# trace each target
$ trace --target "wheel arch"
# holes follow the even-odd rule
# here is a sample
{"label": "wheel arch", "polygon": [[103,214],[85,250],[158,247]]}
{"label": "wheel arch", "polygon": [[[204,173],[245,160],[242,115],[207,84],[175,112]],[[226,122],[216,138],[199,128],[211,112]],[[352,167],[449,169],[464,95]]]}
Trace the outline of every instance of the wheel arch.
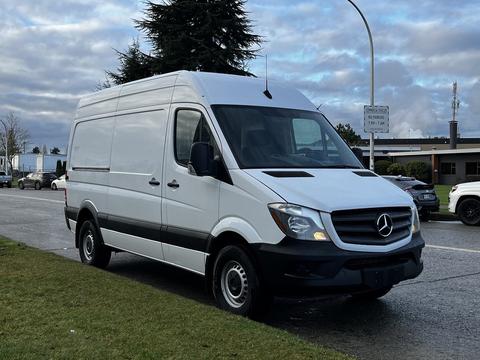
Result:
{"label": "wheel arch", "polygon": [[466,195],[461,195],[458,199],[456,203],[455,209],[455,213],[458,214],[458,209],[460,204],[465,200],[470,199],[474,199],[480,201],[480,196],[472,194],[464,194]]}
{"label": "wheel arch", "polygon": [[211,236],[208,245],[207,250],[208,256],[206,260],[205,267],[205,276],[207,291],[212,294],[212,289],[210,285],[212,280],[213,274],[213,269],[216,258],[220,250],[230,245],[235,245],[240,247],[246,251],[249,256],[252,260],[255,266],[259,269],[257,259],[254,253],[251,249],[250,244],[239,232],[231,230],[226,230],[216,236]]}
{"label": "wheel arch", "polygon": [[100,239],[103,244],[103,237],[102,239],[98,218],[98,210],[92,202],[88,200],[84,200],[81,204],[78,212],[75,233],[75,245],[77,249],[79,246],[79,236],[81,227],[83,223],[87,220],[92,220],[96,226],[100,235]]}

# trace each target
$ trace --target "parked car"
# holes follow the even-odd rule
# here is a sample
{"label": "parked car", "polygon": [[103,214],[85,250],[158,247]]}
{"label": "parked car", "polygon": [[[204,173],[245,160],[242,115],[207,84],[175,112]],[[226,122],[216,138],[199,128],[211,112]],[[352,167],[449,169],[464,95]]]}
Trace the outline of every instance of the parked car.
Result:
{"label": "parked car", "polygon": [[428,220],[431,212],[439,212],[440,201],[435,192],[433,184],[427,184],[412,177],[400,176],[383,176],[383,177],[411,195],[413,199],[422,220]]}
{"label": "parked car", "polygon": [[5,172],[1,171],[0,172],[0,186],[2,189],[5,185],[9,188],[11,188],[12,184],[12,176],[8,175],[8,177]]}
{"label": "parked car", "polygon": [[39,191],[42,187],[46,187],[50,188],[52,181],[56,179],[55,173],[45,172],[35,172],[29,174],[25,177],[18,180],[18,187],[22,190],[26,188],[33,188]]}
{"label": "parked car", "polygon": [[455,213],[464,224],[469,225],[480,225],[480,181],[474,182],[464,183],[453,186],[449,194],[449,204],[448,208],[450,213]]}
{"label": "parked car", "polygon": [[267,91],[263,79],[221,74],[181,71],[145,79],[99,91],[80,100],[70,135],[65,215],[67,225],[75,234],[75,243],[83,263],[99,267],[107,267],[112,251],[126,251],[167,263],[203,276],[219,307],[240,315],[255,317],[264,314],[275,294],[299,296],[305,292],[332,292],[350,294],[355,298],[374,299],[387,294],[396,283],[419,276],[423,268],[421,253],[425,244],[421,235],[417,209],[411,196],[370,171],[365,169],[328,121],[300,91],[272,81]]}
{"label": "parked car", "polygon": [[66,181],[65,176],[64,174],[57,179],[53,180],[51,184],[51,188],[52,190],[65,189],[66,185]]}

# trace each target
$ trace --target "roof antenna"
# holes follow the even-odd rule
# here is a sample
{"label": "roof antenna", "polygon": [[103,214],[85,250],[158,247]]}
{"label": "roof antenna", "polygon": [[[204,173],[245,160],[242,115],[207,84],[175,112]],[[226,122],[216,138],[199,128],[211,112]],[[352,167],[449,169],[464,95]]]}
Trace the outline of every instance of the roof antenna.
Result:
{"label": "roof antenna", "polygon": [[266,53],[265,58],[265,90],[263,93],[268,99],[272,99],[272,96],[270,92],[269,93],[268,84],[268,56]]}

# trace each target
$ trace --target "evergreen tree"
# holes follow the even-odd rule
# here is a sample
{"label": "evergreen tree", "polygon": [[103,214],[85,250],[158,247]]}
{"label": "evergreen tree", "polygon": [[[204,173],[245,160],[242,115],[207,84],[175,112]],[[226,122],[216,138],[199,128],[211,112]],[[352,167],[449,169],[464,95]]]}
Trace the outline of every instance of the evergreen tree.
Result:
{"label": "evergreen tree", "polygon": [[138,41],[134,42],[125,53],[118,52],[120,63],[117,73],[106,72],[115,85],[149,76],[179,70],[204,71],[253,76],[247,69],[247,62],[256,57],[257,49],[252,49],[253,46],[259,46],[261,42],[261,37],[252,33],[252,27],[244,8],[246,0],[166,0],[158,4],[150,1],[146,2],[145,18],[135,21],[137,29],[143,32],[152,48],[151,56],[141,52]]}
{"label": "evergreen tree", "polygon": [[152,76],[153,75],[152,66],[152,58],[144,53],[140,50],[140,45],[138,40],[134,40],[125,53],[116,50],[121,65],[117,68],[117,73],[113,72],[107,71],[107,81],[100,85],[101,88],[105,88],[110,86],[108,79],[109,77],[115,85],[121,84],[132,81]]}
{"label": "evergreen tree", "polygon": [[361,136],[357,134],[356,133],[349,123],[345,124],[340,123],[335,127],[340,136],[351,146],[357,146],[361,139]]}
{"label": "evergreen tree", "polygon": [[62,162],[61,160],[57,160],[56,165],[56,174],[57,178],[58,178],[63,175]]}

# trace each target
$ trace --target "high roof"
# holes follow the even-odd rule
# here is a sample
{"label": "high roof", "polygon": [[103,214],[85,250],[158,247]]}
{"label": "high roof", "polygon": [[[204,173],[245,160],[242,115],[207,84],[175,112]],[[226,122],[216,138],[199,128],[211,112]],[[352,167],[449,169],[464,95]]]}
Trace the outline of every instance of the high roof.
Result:
{"label": "high roof", "polygon": [[315,106],[302,94],[297,90],[284,84],[274,81],[269,81],[269,88],[272,98],[268,98],[264,93],[265,89],[265,79],[225,74],[184,71],[179,71],[143,79],[109,88],[83,97],[78,104],[77,118],[84,118],[101,114],[110,114],[119,111],[126,111],[133,108],[153,106],[162,104],[190,102],[202,104],[207,107],[214,104],[233,105],[244,105],[289,108],[316,111]]}

